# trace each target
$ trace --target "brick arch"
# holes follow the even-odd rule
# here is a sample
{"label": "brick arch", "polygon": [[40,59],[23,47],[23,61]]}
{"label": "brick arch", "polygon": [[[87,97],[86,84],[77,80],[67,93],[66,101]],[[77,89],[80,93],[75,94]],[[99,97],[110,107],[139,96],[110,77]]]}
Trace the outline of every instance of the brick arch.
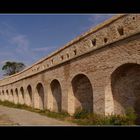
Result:
{"label": "brick arch", "polygon": [[18,104],[19,102],[19,97],[18,93],[19,95],[18,90],[16,87],[15,92],[15,96],[14,94],[15,98],[15,103]]}
{"label": "brick arch", "polygon": [[2,99],[2,93],[0,89],[0,102]]}
{"label": "brick arch", "polygon": [[3,101],[5,101],[5,93],[3,89],[2,91],[3,97]]}
{"label": "brick arch", "polygon": [[75,110],[80,109],[78,108],[85,110],[89,112],[93,112],[93,91],[91,83],[88,77],[84,74],[78,74],[72,79],[72,83],[71,81],[72,85],[73,92],[75,99],[74,103],[75,107]]}
{"label": "brick arch", "polygon": [[27,87],[27,91],[29,99],[29,105],[32,106],[33,98],[32,92],[32,88],[31,85],[28,85]]}
{"label": "brick arch", "polygon": [[8,90],[6,90],[7,96],[9,94]]}
{"label": "brick arch", "polygon": [[52,84],[50,84],[53,97],[53,111],[57,112],[61,112],[62,110],[62,91],[60,83],[57,79],[55,79],[50,83]]}
{"label": "brick arch", "polygon": [[39,107],[40,109],[44,109],[44,88],[42,83],[40,82],[39,82],[36,87],[37,92],[39,96]]}
{"label": "brick arch", "polygon": [[8,102],[9,100],[9,92],[7,88],[6,93],[6,98]]}
{"label": "brick arch", "polygon": [[140,111],[139,107],[140,103],[140,65],[135,63],[125,63],[114,70],[114,71],[111,75],[111,88],[113,97],[114,105],[114,113],[117,114],[125,114],[127,109],[129,108],[133,108],[138,115],[140,115]]}
{"label": "brick arch", "polygon": [[22,86],[20,89],[22,96],[23,100],[24,98],[24,90]]}
{"label": "brick arch", "polygon": [[25,102],[24,89],[22,86],[20,89],[20,95],[21,99],[20,97],[20,103],[22,104],[26,103]]}
{"label": "brick arch", "polygon": [[14,102],[14,98],[13,89],[10,90],[11,97],[11,101]]}

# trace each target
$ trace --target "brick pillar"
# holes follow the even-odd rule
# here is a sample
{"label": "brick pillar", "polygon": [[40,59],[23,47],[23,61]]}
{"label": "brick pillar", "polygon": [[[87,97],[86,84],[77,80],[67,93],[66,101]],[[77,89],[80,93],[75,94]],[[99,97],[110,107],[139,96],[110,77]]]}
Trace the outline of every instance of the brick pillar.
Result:
{"label": "brick pillar", "polygon": [[47,99],[48,97],[47,102],[47,109],[51,111],[53,111],[53,97],[51,89],[50,84],[47,84],[47,95],[48,93]]}

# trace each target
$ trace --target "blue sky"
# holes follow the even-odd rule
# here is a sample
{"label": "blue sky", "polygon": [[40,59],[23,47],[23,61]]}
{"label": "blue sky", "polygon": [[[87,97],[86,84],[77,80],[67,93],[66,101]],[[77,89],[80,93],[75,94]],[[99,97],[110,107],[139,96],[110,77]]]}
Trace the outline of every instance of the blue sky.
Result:
{"label": "blue sky", "polygon": [[1,69],[3,65],[6,61],[15,61],[22,62],[26,64],[26,66],[30,66],[41,58],[46,56],[55,50],[59,48],[64,46],[67,43],[76,37],[84,32],[109,18],[110,18],[115,14],[24,14],[0,14],[0,78],[2,78],[3,73]]}

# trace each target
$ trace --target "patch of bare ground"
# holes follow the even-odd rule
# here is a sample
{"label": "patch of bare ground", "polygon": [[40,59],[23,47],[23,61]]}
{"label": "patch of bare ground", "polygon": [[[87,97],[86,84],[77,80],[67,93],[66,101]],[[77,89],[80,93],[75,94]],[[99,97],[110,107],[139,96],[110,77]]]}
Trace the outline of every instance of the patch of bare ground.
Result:
{"label": "patch of bare ground", "polygon": [[0,126],[14,125],[19,125],[17,124],[10,120],[10,119],[6,114],[2,114],[1,116],[0,114]]}

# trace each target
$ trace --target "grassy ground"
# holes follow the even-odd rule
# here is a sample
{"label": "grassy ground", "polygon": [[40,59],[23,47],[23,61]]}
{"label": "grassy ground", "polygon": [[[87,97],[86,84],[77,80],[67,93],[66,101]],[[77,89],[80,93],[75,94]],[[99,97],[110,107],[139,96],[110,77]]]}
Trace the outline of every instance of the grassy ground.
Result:
{"label": "grassy ground", "polygon": [[27,110],[32,112],[39,113],[41,115],[46,116],[51,118],[55,118],[56,119],[65,121],[66,119],[66,121],[70,120],[69,117],[70,119],[70,115],[68,113],[64,112],[59,113],[53,112],[48,111],[50,110],[42,110],[33,108],[26,105],[16,104],[12,103],[8,101],[3,101],[5,102],[1,101],[0,100],[0,105],[6,106],[11,108],[15,108]]}
{"label": "grassy ground", "polygon": [[[53,118],[64,121],[67,121],[78,124],[79,125],[97,125],[95,126],[102,125],[135,125],[136,116],[133,110],[129,109],[126,114],[125,116],[113,115],[107,116],[103,116],[95,114],[87,113],[86,111],[82,110],[77,110],[75,114],[72,116],[65,112],[58,113],[49,111],[50,110],[43,110],[35,109],[31,107],[25,106],[27,105],[16,104],[10,103],[12,102],[4,101],[5,102],[0,101],[0,105],[8,106],[9,107],[22,109],[38,113],[45,116]],[[1,120],[4,118],[6,119],[6,117],[3,117]]]}

